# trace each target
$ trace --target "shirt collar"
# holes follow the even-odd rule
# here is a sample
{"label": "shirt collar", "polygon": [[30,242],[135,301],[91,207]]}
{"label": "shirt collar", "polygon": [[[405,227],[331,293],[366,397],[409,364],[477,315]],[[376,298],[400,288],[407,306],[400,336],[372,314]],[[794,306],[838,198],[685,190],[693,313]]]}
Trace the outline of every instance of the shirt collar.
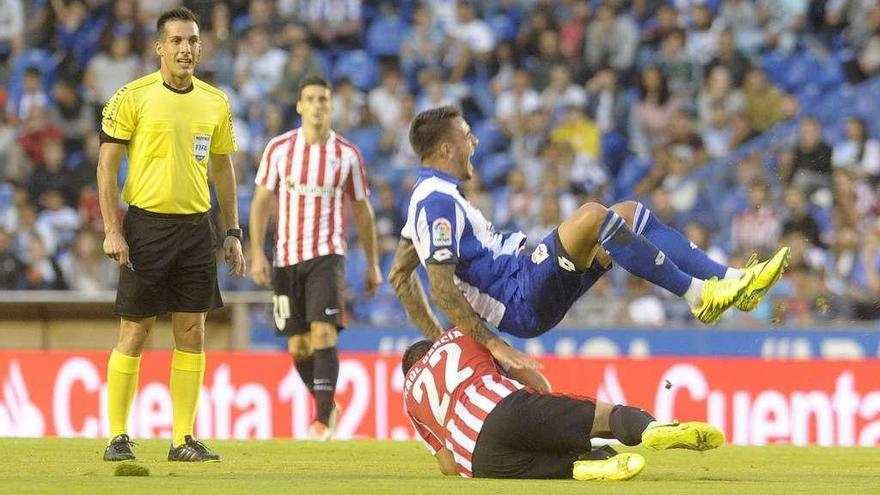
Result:
{"label": "shirt collar", "polygon": [[460,187],[460,183],[461,181],[457,178],[451,175],[434,168],[428,167],[421,168],[419,173],[419,177],[426,179],[432,177],[436,177],[440,179],[444,180],[453,184],[457,187]]}

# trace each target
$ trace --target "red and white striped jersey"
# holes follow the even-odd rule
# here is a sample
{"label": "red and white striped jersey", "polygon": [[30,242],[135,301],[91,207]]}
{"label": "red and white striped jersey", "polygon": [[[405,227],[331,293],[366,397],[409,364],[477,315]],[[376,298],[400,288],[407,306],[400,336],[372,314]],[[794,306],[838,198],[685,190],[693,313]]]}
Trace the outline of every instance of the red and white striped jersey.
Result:
{"label": "red and white striped jersey", "polygon": [[255,180],[256,184],[277,193],[278,209],[274,266],[289,266],[320,256],[333,254],[344,255],[346,247],[345,241],[344,198],[359,200],[369,197],[369,192],[363,159],[357,147],[332,131],[324,145],[312,145],[306,142],[301,127],[270,139],[263,154]]}
{"label": "red and white striped jersey", "polygon": [[462,477],[473,477],[472,462],[475,445],[484,421],[500,401],[515,391],[523,388],[522,384],[503,375],[490,353],[484,347],[462,332],[453,328],[442,335],[423,358],[413,365],[407,374],[404,386],[404,405],[416,431],[433,455],[443,446],[451,451]]}

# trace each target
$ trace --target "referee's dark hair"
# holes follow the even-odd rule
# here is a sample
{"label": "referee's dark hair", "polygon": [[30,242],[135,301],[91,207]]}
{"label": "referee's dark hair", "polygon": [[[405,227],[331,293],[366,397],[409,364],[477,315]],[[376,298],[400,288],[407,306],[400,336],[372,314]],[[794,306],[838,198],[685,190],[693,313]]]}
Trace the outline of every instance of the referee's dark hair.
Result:
{"label": "referee's dark hair", "polygon": [[332,86],[330,82],[323,77],[319,75],[312,74],[308,75],[301,80],[298,87],[298,100],[301,98],[303,89],[308,86],[320,86],[332,91]]}
{"label": "referee's dark hair", "polygon": [[167,11],[161,14],[157,21],[156,28],[157,26],[157,32],[161,38],[165,24],[170,21],[174,20],[194,22],[198,28],[200,25],[197,15],[193,11],[186,7],[181,6]]}
{"label": "referee's dark hair", "polygon": [[441,140],[447,136],[451,129],[452,120],[462,116],[461,111],[454,106],[449,105],[427,110],[420,113],[415,117],[410,128],[409,139],[414,151],[422,161],[434,153]]}
{"label": "referee's dark hair", "polygon": [[409,346],[404,353],[402,360],[402,371],[405,376],[416,362],[423,358],[434,343],[432,340],[420,340]]}

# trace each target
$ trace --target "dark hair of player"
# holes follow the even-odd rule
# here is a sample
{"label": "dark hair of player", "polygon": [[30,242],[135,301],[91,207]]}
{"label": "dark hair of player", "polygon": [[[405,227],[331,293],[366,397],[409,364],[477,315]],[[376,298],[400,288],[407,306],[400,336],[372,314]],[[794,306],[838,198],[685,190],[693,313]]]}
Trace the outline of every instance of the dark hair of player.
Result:
{"label": "dark hair of player", "polygon": [[163,30],[166,23],[173,20],[186,21],[195,23],[197,27],[200,27],[198,18],[194,12],[185,7],[177,7],[161,14],[157,21],[157,33],[159,33],[160,37],[164,34]]}
{"label": "dark hair of player", "polygon": [[420,340],[409,346],[404,353],[402,360],[402,370],[404,375],[406,375],[413,365],[418,361],[423,358],[434,343],[432,340]]}
{"label": "dark hair of player", "polygon": [[318,75],[311,74],[305,77],[300,81],[298,89],[298,99],[302,97],[302,92],[306,87],[311,86],[320,86],[332,91],[332,86],[330,82],[326,79]]}
{"label": "dark hair of player", "polygon": [[414,151],[423,160],[433,154],[439,144],[450,132],[452,121],[462,115],[460,110],[453,106],[449,105],[424,111],[418,114],[414,119],[410,128],[409,139]]}

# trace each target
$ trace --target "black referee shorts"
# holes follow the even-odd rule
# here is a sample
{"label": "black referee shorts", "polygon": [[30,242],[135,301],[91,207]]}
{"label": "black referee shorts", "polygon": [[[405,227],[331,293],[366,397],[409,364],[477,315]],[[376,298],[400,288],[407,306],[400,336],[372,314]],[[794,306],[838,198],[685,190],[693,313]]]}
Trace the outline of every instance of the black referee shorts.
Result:
{"label": "black referee shorts", "polygon": [[114,314],[122,317],[141,318],[154,316],[170,312],[206,312],[223,306],[217,281],[215,252],[217,245],[214,227],[208,213],[188,214],[179,215],[156,213],[130,206],[123,225],[124,235],[129,247],[131,267],[121,267]]}
{"label": "black referee shorts", "polygon": [[475,446],[472,463],[474,477],[487,478],[567,479],[572,477],[573,463],[591,450],[590,434],[595,414],[595,401],[588,398],[556,394],[544,394],[522,389],[511,394],[500,402],[485,420]]}
{"label": "black referee shorts", "polygon": [[286,267],[275,267],[273,271],[273,315],[277,335],[287,337],[309,333],[309,323],[316,321],[331,323],[339,330],[343,329],[345,321],[344,308],[345,261],[342,255],[324,255]]}

